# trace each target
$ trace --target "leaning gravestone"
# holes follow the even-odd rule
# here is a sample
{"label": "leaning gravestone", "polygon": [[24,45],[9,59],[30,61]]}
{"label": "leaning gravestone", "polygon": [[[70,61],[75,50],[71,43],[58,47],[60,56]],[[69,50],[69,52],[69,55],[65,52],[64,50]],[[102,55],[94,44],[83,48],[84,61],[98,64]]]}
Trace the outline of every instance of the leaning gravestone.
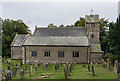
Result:
{"label": "leaning gravestone", "polygon": [[95,76],[94,69],[93,63],[91,62],[92,74],[94,76]]}
{"label": "leaning gravestone", "polygon": [[88,62],[88,71],[90,71],[89,59]]}
{"label": "leaning gravestone", "polygon": [[29,75],[30,76],[32,76],[32,65],[30,63]]}
{"label": "leaning gravestone", "polygon": [[20,72],[20,79],[24,79],[24,73],[23,68]]}
{"label": "leaning gravestone", "polygon": [[7,70],[5,74],[6,81],[12,81],[11,71],[9,70]]}
{"label": "leaning gravestone", "polygon": [[70,63],[70,71],[72,74],[72,63]]}
{"label": "leaning gravestone", "polygon": [[67,80],[68,79],[68,75],[66,65],[64,63],[64,69],[65,79]]}
{"label": "leaning gravestone", "polygon": [[83,62],[83,67],[85,67],[85,62],[83,60],[82,64]]}
{"label": "leaning gravestone", "polygon": [[104,58],[103,60],[102,58],[102,67],[105,68]]}
{"label": "leaning gravestone", "polygon": [[38,72],[38,68],[36,63],[35,65],[35,69],[37,73]]}
{"label": "leaning gravestone", "polygon": [[16,70],[14,68],[12,71],[12,77],[16,77]]}
{"label": "leaning gravestone", "polygon": [[117,73],[118,69],[118,63],[117,59],[114,63],[114,72]]}

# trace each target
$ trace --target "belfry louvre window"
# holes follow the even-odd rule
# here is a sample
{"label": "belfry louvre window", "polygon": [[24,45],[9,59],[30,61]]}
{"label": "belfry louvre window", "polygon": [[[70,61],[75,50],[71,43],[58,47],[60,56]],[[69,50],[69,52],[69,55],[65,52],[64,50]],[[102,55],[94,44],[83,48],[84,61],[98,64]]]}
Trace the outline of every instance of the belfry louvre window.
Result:
{"label": "belfry louvre window", "polygon": [[50,51],[45,51],[44,56],[46,57],[50,57]]}
{"label": "belfry louvre window", "polygon": [[73,57],[75,58],[79,57],[79,52],[73,52]]}
{"label": "belfry louvre window", "polygon": [[64,58],[64,52],[58,52],[58,57],[63,58]]}
{"label": "belfry louvre window", "polygon": [[37,56],[37,51],[32,51],[32,55],[30,56],[35,57]]}

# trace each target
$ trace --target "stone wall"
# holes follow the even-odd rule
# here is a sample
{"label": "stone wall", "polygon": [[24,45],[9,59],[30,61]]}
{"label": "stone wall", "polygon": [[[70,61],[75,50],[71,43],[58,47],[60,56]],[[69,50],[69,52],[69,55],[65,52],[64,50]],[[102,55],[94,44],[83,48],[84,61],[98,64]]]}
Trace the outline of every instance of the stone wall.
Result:
{"label": "stone wall", "polygon": [[[88,48],[87,50],[88,47],[50,47],[36,46],[28,46],[24,47],[24,50],[22,62],[25,63],[25,60],[28,65],[29,62],[33,62],[36,63],[34,62],[38,63],[40,61],[44,61],[42,62],[46,63],[50,61],[52,63],[56,62],[54,61],[59,62],[67,62],[71,61],[75,62],[80,63],[83,61],[87,61],[87,56],[88,52],[87,54],[88,50],[87,52]],[[79,57],[78,58],[74,58],[72,57],[73,51],[78,51],[79,53]],[[59,58],[58,55],[58,51],[64,51],[64,58]],[[32,57],[31,55],[31,51],[37,51],[37,57]],[[50,51],[50,57],[45,57],[44,54],[45,51]],[[26,58],[25,59],[25,54],[26,54]],[[25,52],[26,49],[26,53]]]}
{"label": "stone wall", "polygon": [[11,47],[11,59],[22,59],[22,47]]}

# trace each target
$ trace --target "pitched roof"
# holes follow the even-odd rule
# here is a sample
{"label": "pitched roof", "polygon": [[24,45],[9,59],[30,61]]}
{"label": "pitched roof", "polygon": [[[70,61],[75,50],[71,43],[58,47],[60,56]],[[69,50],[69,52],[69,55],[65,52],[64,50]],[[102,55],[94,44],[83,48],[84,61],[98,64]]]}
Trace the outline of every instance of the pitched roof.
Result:
{"label": "pitched roof", "polygon": [[66,27],[62,28],[36,28],[34,32],[33,36],[85,36],[86,34],[86,28],[84,27]]}
{"label": "pitched roof", "polygon": [[28,36],[26,40],[23,44],[24,45],[37,45],[50,46],[48,45],[53,46],[89,46],[88,42],[88,38],[85,36],[73,36],[75,37],[67,36],[45,36],[47,37],[41,36],[42,37],[38,36],[40,37],[32,36]]}
{"label": "pitched roof", "polygon": [[16,36],[14,38],[13,43],[12,41],[11,46],[22,46],[23,42],[27,35],[22,35],[16,34]]}
{"label": "pitched roof", "polygon": [[98,22],[100,22],[99,17],[99,15],[86,15],[86,19],[85,17],[87,23]]}
{"label": "pitched roof", "polygon": [[104,53],[101,49],[101,48],[100,44],[92,44],[90,45],[91,51],[92,52],[97,52]]}

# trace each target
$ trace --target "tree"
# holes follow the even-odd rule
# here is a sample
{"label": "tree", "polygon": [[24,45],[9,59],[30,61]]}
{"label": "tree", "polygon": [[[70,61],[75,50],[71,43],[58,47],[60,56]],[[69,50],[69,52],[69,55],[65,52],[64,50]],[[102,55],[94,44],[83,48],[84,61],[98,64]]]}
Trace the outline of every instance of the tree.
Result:
{"label": "tree", "polygon": [[11,47],[11,44],[16,34],[29,34],[32,32],[28,29],[30,28],[21,20],[13,21],[15,20],[5,19],[2,24],[2,51],[3,55],[2,53],[3,56],[6,55],[10,56],[11,50],[10,51]]}
{"label": "tree", "polygon": [[77,20],[74,24],[74,26],[85,26],[85,18],[80,17],[80,20]]}

